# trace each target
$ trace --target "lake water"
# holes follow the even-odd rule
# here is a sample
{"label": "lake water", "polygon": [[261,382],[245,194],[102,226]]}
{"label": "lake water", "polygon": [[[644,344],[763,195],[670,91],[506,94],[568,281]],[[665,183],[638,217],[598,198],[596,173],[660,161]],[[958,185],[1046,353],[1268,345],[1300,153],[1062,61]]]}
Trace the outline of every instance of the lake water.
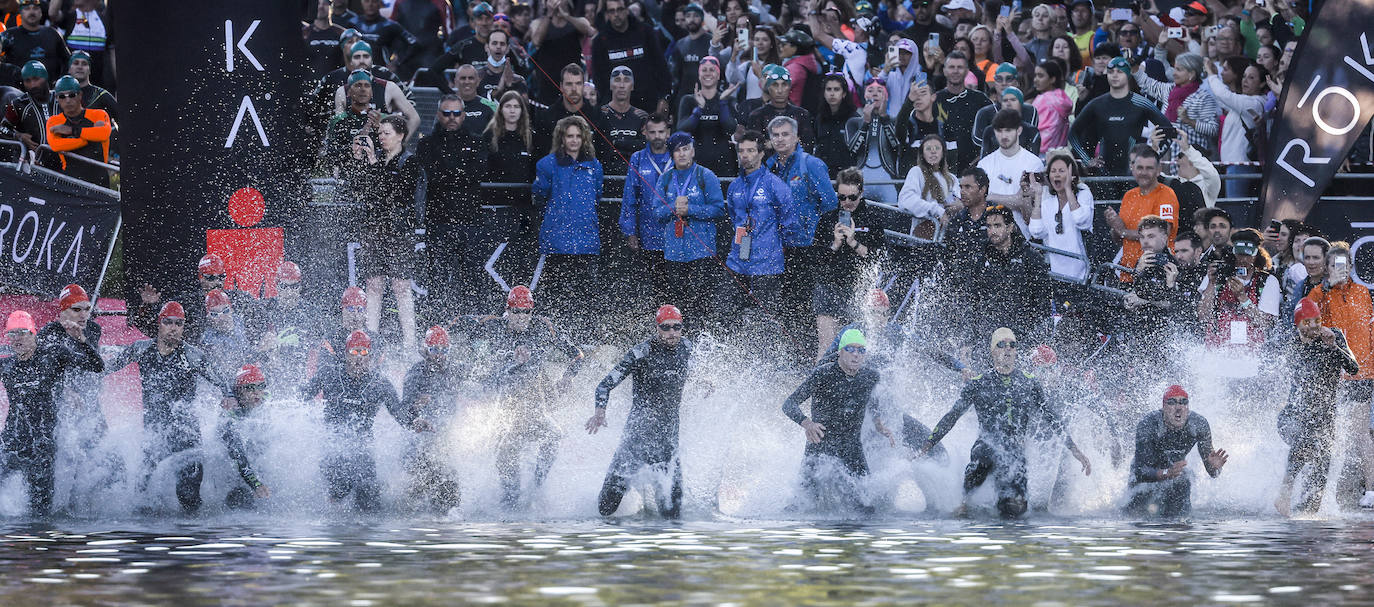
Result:
{"label": "lake water", "polygon": [[665,525],[642,519],[549,522],[536,524],[415,521],[290,522],[224,518],[213,522],[68,522],[54,526],[7,525],[0,530],[0,605],[280,604],[313,605],[390,605],[490,603],[616,605],[662,603],[709,604],[1007,604],[1074,605],[1267,603],[1272,604],[1370,604],[1373,587],[1368,559],[1374,532],[1365,518],[1299,521],[1259,520],[1198,520],[1185,524],[1145,524],[1114,520],[1031,519],[1021,523],[944,520],[896,520],[860,524],[730,520]]}

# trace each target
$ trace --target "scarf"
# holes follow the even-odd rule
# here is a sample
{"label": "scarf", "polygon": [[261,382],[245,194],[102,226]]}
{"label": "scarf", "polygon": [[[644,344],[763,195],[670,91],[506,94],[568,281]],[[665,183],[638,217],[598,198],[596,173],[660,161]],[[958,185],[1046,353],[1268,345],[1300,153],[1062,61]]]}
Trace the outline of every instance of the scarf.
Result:
{"label": "scarf", "polygon": [[[1178,109],[1185,100],[1199,88],[1200,82],[1195,80],[1183,85],[1176,85],[1169,92],[1165,115],[1172,123],[1178,121]],[[1199,117],[1192,117],[1196,119]]]}

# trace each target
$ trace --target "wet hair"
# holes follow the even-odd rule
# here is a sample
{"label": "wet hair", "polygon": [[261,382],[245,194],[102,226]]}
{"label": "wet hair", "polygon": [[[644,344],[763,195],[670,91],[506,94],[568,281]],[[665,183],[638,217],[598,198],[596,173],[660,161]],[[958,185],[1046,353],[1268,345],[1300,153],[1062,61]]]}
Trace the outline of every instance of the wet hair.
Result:
{"label": "wet hair", "polygon": [[854,167],[846,167],[838,173],[836,180],[836,185],[850,185],[862,190],[864,185],[864,180],[862,172],[858,169]]}
{"label": "wet hair", "polygon": [[1009,108],[1000,110],[996,113],[992,121],[991,125],[994,130],[1013,129],[1022,128],[1022,115],[1021,111]]}
{"label": "wet hair", "polygon": [[1167,235],[1171,228],[1171,224],[1161,216],[1151,214],[1141,218],[1138,223],[1138,231],[1142,232],[1147,229],[1157,229],[1161,230]]}
{"label": "wet hair", "polygon": [[986,170],[976,166],[965,168],[965,170],[960,174],[961,177],[972,177],[979,188],[985,191],[989,190],[990,180]]}

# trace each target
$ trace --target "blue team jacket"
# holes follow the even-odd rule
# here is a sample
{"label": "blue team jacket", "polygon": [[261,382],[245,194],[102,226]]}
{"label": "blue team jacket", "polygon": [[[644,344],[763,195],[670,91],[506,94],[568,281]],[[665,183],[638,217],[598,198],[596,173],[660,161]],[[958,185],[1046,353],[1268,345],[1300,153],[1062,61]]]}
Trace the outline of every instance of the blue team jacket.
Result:
{"label": "blue team jacket", "polygon": [[539,235],[539,253],[593,255],[600,254],[600,246],[597,207],[603,188],[603,171],[601,163],[594,158],[575,160],[561,153],[544,156],[536,163],[536,174],[532,189],[534,205],[545,207]]}
{"label": "blue team jacket", "polygon": [[751,256],[747,262],[740,259],[739,242],[733,242],[727,264],[730,269],[741,274],[754,276],[783,274],[783,242],[799,242],[804,240],[796,206],[792,202],[790,189],[766,168],[762,167],[752,173],[739,177],[730,184],[726,198],[730,218],[734,228],[749,227],[752,239]]}
{"label": "blue team jacket", "polygon": [[664,248],[662,226],[653,220],[652,207],[662,203],[653,195],[661,174],[658,169],[666,170],[672,167],[671,154],[665,154],[665,159],[656,167],[650,151],[646,148],[636,152],[630,156],[620,212],[619,225],[622,233],[628,236],[639,236],[641,249],[661,252]]}
{"label": "blue team jacket", "polygon": [[[822,160],[804,152],[799,145],[796,150],[791,154],[779,175],[791,191],[791,198],[797,210],[802,229],[801,237],[794,241],[784,242],[787,247],[804,247],[813,244],[815,230],[821,215],[836,208],[838,204],[836,193],[828,178],[828,167]],[[778,157],[772,156],[765,161],[765,165],[771,172]]]}
{"label": "blue team jacket", "polygon": [[[677,262],[689,262],[715,255],[716,219],[725,216],[724,201],[718,177],[708,169],[695,164],[684,171],[672,168],[660,178],[657,189],[661,197],[651,209],[655,219],[659,223],[664,246],[665,260]],[[681,238],[677,237],[673,208],[678,195],[688,196],[688,218]]]}

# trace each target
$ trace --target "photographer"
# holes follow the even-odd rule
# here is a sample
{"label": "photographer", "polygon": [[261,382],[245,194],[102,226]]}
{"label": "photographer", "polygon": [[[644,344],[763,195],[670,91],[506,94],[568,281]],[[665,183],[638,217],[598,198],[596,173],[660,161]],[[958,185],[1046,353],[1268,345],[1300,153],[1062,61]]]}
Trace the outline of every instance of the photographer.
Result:
{"label": "photographer", "polygon": [[375,129],[376,147],[371,135],[359,135],[352,144],[352,159],[360,167],[350,184],[363,204],[362,254],[360,258],[360,276],[366,279],[367,303],[367,329],[376,335],[379,331],[383,286],[389,281],[398,309],[404,352],[413,352],[416,346],[415,308],[410,286],[415,273],[411,253],[414,248],[413,233],[419,222],[416,213],[416,194],[421,172],[420,163],[411,161],[411,154],[402,147],[408,132],[405,119],[395,114],[380,119],[380,125]]}
{"label": "photographer", "polygon": [[1170,342],[1175,329],[1185,326],[1188,320],[1185,316],[1196,312],[1190,295],[1179,282],[1180,272],[1179,263],[1166,247],[1171,227],[1167,221],[1156,215],[1147,215],[1140,220],[1139,229],[1142,254],[1135,267],[1136,272],[1129,291],[1123,298],[1125,332],[1133,349],[1132,358],[1143,363],[1140,368],[1159,370],[1167,361],[1160,347]]}
{"label": "photographer", "polygon": [[326,137],[326,145],[323,160],[325,172],[336,178],[347,178],[351,169],[360,167],[353,160],[352,148],[362,140],[371,136],[379,126],[382,115],[371,103],[373,94],[371,82],[372,78],[366,71],[358,70],[349,76],[346,89],[349,105],[330,120]]}
{"label": "photographer", "polygon": [[872,285],[859,283],[869,276],[867,270],[880,263],[886,246],[882,217],[865,202],[864,174],[858,168],[851,167],[841,170],[837,179],[838,207],[821,215],[814,244],[819,255],[817,280],[812,299],[812,305],[816,318],[819,360],[835,339],[837,327],[858,319],[854,305],[857,293],[867,293]]}
{"label": "photographer", "polygon": [[[1086,249],[1083,232],[1091,232],[1095,202],[1086,184],[1081,183],[1077,164],[1065,149],[1049,153],[1047,172],[1034,174],[1034,184],[1029,184],[1034,195],[1028,229],[1031,237],[1041,240],[1047,246],[1086,256]],[[1089,264],[1083,259],[1051,253],[1047,257],[1052,272],[1079,280],[1086,278],[1089,271]],[[1031,179],[1031,174],[1026,174],[1026,180]]]}
{"label": "photographer", "polygon": [[1234,263],[1229,265],[1220,259],[1214,259],[1209,266],[1207,276],[1200,287],[1203,297],[1198,309],[1207,345],[1215,347],[1224,344],[1244,345],[1252,348],[1264,343],[1278,316],[1281,290],[1278,280],[1269,271],[1270,264],[1268,255],[1259,247],[1262,237],[1256,229],[1244,229],[1232,235]]}

